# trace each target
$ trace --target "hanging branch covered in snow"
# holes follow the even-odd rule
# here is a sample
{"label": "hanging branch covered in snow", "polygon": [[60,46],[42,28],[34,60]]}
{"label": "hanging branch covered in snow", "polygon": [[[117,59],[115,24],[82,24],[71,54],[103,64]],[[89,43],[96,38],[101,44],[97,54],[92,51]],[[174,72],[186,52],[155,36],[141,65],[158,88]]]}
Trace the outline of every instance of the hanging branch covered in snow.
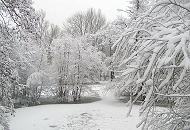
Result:
{"label": "hanging branch covered in snow", "polygon": [[[132,19],[133,26],[129,26],[114,46],[117,48],[114,57],[115,65],[120,73],[117,84],[123,85],[122,89],[125,90],[132,91],[133,95],[137,95],[142,91],[144,91],[140,93],[147,96],[144,101],[141,109],[141,113],[147,113],[145,119],[142,124],[144,123],[143,128],[144,129],[151,127],[154,129],[161,129],[157,127],[160,122],[151,122],[155,119],[151,117],[152,113],[154,104],[158,101],[164,99],[170,100],[171,102],[175,102],[175,105],[171,107],[177,109],[176,113],[171,112],[168,116],[175,115],[174,119],[171,121],[169,117],[165,119],[167,125],[162,129],[173,129],[174,128],[181,129],[188,126],[190,123],[182,121],[175,122],[176,118],[180,118],[179,115],[186,110],[181,103],[182,102],[187,105],[188,104],[187,99],[189,99],[188,94],[190,93],[188,79],[189,75],[190,61],[190,15],[189,7],[186,5],[189,5],[189,1],[183,0],[185,1],[175,0],[177,1],[167,0],[164,1],[160,0],[155,3],[150,10],[142,14],[138,14],[138,18]],[[178,105],[181,104],[181,107]]]}

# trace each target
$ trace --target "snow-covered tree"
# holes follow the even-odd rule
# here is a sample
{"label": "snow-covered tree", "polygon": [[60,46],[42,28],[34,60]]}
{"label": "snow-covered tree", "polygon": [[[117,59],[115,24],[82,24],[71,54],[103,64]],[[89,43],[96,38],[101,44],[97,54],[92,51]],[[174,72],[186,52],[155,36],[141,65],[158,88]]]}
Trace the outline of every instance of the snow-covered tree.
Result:
{"label": "snow-covered tree", "polygon": [[20,67],[23,62],[21,57],[19,51],[17,50],[22,43],[26,43],[28,38],[33,38],[36,36],[37,32],[35,31],[37,26],[37,16],[34,9],[32,7],[32,1],[28,0],[27,1],[23,0],[12,1],[8,0],[0,0],[0,92],[0,104],[1,108],[0,113],[1,116],[0,121],[0,125],[6,130],[8,129],[7,121],[5,113],[9,108],[12,113],[13,107],[13,103],[12,98],[14,98],[16,94],[19,84],[18,68]]}
{"label": "snow-covered tree", "polygon": [[[150,9],[144,13],[138,14],[138,18],[134,18],[131,22],[133,26],[129,26],[113,47],[117,48],[114,56],[115,66],[119,74],[118,81],[116,85],[122,91],[129,91],[133,95],[131,99],[133,104],[141,95],[145,95],[146,97],[142,105],[141,112],[140,112],[144,117],[140,124],[143,124],[143,129],[167,129],[171,130],[176,129],[189,129],[189,97],[189,70],[190,60],[189,53],[190,55],[189,42],[190,15],[189,4],[190,4],[188,0],[157,0],[153,6],[152,4]],[[169,100],[169,110],[166,112],[157,113],[154,109],[155,103],[160,100]]]}
{"label": "snow-covered tree", "polygon": [[104,55],[100,52],[97,52],[97,49],[89,44],[83,43],[81,39],[81,38],[76,39],[68,36],[66,36],[56,40],[54,42],[54,65],[57,73],[56,74],[55,73],[57,82],[58,90],[58,95],[62,102],[76,101],[80,99],[81,93],[84,89],[85,92],[85,85],[90,82],[90,83],[93,82],[97,81],[99,76],[99,72],[105,70],[103,69],[107,69],[102,61],[102,55]]}
{"label": "snow-covered tree", "polygon": [[102,13],[101,14],[101,10],[96,11],[95,9],[91,8],[84,12],[80,12],[75,14],[71,17],[67,19],[67,21],[65,25],[65,29],[66,33],[67,33],[75,37],[83,36],[87,34],[94,34],[103,27],[104,27],[106,23],[106,19]]}

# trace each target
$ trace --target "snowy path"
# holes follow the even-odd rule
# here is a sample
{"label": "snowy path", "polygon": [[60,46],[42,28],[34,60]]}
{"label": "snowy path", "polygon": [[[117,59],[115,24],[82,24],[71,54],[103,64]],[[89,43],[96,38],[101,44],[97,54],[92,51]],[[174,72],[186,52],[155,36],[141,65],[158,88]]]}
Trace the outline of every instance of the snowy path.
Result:
{"label": "snowy path", "polygon": [[[96,102],[84,104],[66,104],[50,105],[46,105],[17,109],[16,112],[15,117],[11,119],[11,123],[10,124],[11,130],[138,130],[135,125],[139,122],[138,111],[138,106],[134,106],[131,117],[126,118],[127,108],[124,103],[120,103],[110,96],[103,96],[100,90],[99,94],[102,96],[102,100]],[[96,88],[102,87],[102,85],[97,85]]]}

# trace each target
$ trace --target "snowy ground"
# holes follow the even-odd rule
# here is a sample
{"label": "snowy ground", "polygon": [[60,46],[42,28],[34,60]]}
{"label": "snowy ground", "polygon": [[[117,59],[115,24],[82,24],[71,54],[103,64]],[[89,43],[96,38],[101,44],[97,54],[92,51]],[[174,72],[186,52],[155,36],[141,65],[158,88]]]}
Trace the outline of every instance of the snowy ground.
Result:
{"label": "snowy ground", "polygon": [[135,105],[132,112],[132,116],[127,118],[126,115],[128,109],[125,104],[121,103],[114,99],[111,94],[104,95],[101,90],[102,90],[103,85],[96,85],[94,90],[97,90],[99,94],[102,98],[102,100],[96,102],[84,104],[68,104],[50,105],[46,105],[31,107],[17,109],[16,112],[15,117],[12,118],[10,124],[11,130],[138,130],[135,125],[139,122],[138,111],[139,107]]}

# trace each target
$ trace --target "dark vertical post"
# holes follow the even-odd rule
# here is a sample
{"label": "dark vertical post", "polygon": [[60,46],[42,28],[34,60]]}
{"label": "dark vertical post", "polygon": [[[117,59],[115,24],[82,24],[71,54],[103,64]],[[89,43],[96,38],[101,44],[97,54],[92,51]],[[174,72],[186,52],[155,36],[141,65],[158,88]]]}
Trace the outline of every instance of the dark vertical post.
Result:
{"label": "dark vertical post", "polygon": [[[110,76],[111,82],[114,78],[114,72],[112,64],[112,60],[110,63],[111,72],[110,70]],[[110,51],[109,49],[110,55],[109,54],[110,58],[112,55],[112,51],[111,46],[112,48],[111,39],[109,39],[109,45],[110,49],[109,47]]]}

